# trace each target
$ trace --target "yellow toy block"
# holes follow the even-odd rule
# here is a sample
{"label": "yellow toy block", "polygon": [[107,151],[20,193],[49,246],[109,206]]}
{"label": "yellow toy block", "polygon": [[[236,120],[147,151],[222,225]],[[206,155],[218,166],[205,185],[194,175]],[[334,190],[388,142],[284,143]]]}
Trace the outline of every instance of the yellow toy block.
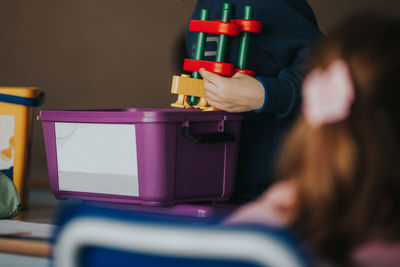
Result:
{"label": "yellow toy block", "polygon": [[181,108],[185,108],[185,102],[186,104],[185,96],[183,94],[179,94],[178,97],[177,101],[176,102],[171,104],[172,107]]}
{"label": "yellow toy block", "polygon": [[201,79],[197,79],[189,77],[189,75],[183,74],[180,76],[174,75],[171,89],[171,93],[177,94],[192,95],[190,96],[203,97],[204,95],[204,81]]}
{"label": "yellow toy block", "polygon": [[[199,79],[191,78],[188,74],[183,74],[180,76],[174,75],[171,88],[171,93],[178,94],[178,98],[176,102],[171,104],[172,107],[183,108],[196,108],[201,109],[206,111],[210,111],[217,110],[208,104],[204,97],[204,83],[203,79]],[[195,96],[200,98],[199,103],[194,106],[190,106],[187,102],[187,96]]]}

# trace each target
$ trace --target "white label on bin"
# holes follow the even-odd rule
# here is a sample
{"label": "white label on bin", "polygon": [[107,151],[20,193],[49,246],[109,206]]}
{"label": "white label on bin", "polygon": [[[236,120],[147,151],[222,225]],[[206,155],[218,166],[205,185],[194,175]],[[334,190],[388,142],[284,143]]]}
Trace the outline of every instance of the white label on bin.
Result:
{"label": "white label on bin", "polygon": [[15,120],[14,116],[10,115],[0,115],[0,170],[6,170],[12,167],[14,159],[15,134]]}
{"label": "white label on bin", "polygon": [[55,127],[59,186],[59,190],[67,191],[109,194],[135,196],[139,196],[138,181],[138,174],[135,125],[114,124],[72,123],[64,123],[56,122]]}

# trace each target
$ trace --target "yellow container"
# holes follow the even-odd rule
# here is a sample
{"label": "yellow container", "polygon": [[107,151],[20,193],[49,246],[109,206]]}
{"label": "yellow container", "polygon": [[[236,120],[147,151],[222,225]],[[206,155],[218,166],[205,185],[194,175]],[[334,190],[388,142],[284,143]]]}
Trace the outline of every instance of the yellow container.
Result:
{"label": "yellow container", "polygon": [[0,170],[12,179],[20,195],[22,206],[25,206],[28,191],[27,184],[27,169],[29,154],[29,150],[33,112],[33,107],[41,104],[43,96],[37,88],[9,87],[0,87]]}

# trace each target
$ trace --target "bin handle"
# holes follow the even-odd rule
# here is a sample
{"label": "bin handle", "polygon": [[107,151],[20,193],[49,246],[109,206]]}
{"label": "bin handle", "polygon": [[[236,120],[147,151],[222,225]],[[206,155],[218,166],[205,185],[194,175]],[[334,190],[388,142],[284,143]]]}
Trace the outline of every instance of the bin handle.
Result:
{"label": "bin handle", "polygon": [[8,103],[21,105],[26,106],[34,106],[32,107],[40,106],[44,101],[44,96],[46,95],[42,91],[38,97],[25,97],[17,96],[6,94],[1,94],[0,92],[0,102],[4,102]]}
{"label": "bin handle", "polygon": [[182,129],[182,133],[186,138],[195,143],[222,143],[230,141],[234,141],[234,135],[230,133],[226,132],[217,132],[207,133],[195,134],[191,134],[188,126],[184,126]]}

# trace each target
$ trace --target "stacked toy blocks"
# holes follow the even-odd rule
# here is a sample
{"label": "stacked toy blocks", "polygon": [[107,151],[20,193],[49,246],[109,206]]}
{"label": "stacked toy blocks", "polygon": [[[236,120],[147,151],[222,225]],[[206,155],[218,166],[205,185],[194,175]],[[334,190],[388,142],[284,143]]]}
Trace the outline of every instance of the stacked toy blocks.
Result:
{"label": "stacked toy blocks", "polygon": [[[251,6],[245,6],[243,19],[231,19],[232,7],[230,3],[224,3],[223,7],[221,20],[213,21],[209,21],[209,10],[205,9],[201,9],[200,20],[191,20],[189,24],[189,31],[198,32],[195,55],[193,59],[185,59],[183,69],[192,72],[191,77],[185,73],[179,76],[174,75],[171,89],[171,93],[178,94],[178,100],[170,106],[181,108],[196,108],[204,110],[217,110],[208,104],[204,97],[204,83],[198,71],[203,68],[214,73],[228,77],[232,76],[237,72],[241,72],[250,75],[255,76],[255,72],[251,70],[246,70],[248,48],[250,39],[250,34],[256,34],[260,33],[262,29],[262,25],[260,21],[251,20],[253,11]],[[229,36],[236,37],[240,37],[240,47],[237,68],[232,64],[224,62],[227,43]],[[219,34],[215,61],[209,61],[203,60],[206,40],[206,34]]]}

